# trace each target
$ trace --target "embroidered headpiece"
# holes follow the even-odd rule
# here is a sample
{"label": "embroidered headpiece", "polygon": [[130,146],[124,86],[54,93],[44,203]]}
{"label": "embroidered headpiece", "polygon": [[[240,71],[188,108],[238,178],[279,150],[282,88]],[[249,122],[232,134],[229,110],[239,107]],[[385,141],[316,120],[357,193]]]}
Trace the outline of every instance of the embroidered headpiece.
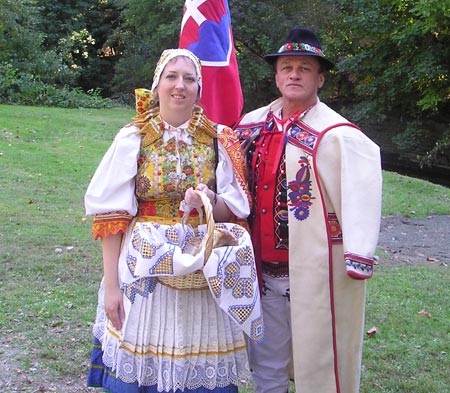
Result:
{"label": "embroidered headpiece", "polygon": [[155,69],[151,91],[153,93],[159,83],[161,75],[168,62],[175,58],[180,56],[189,58],[193,63],[195,67],[198,79],[197,81],[199,86],[199,97],[201,97],[202,88],[201,65],[200,61],[193,53],[186,49],[167,49],[163,51]]}
{"label": "embroidered headpiece", "polygon": [[322,64],[324,68],[328,70],[334,68],[334,64],[330,60],[326,59],[321,47],[321,43],[317,35],[312,30],[295,28],[290,31],[288,37],[280,48],[277,53],[272,53],[263,57],[269,64],[273,65],[279,56],[312,56],[317,57]]}

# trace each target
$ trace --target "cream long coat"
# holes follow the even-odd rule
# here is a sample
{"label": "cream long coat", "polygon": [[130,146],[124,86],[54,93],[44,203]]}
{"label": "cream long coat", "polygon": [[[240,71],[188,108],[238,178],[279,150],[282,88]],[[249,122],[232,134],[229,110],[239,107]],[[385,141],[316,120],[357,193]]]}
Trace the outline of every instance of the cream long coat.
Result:
{"label": "cream long coat", "polygon": [[[307,136],[301,136],[292,143],[286,143],[286,163],[287,183],[298,180],[296,176],[302,165],[306,165],[311,181],[312,204],[308,208],[309,216],[301,221],[295,217],[295,208],[289,209],[289,263],[293,352],[293,362],[296,390],[302,393],[355,393],[359,391],[364,324],[366,278],[372,277],[373,259],[378,240],[381,214],[382,177],[379,147],[359,130],[349,125],[348,121],[319,100],[303,119]],[[268,105],[244,116],[236,130],[239,135],[248,135],[248,130],[258,132],[265,120],[270,107],[276,114],[281,108],[281,98]],[[328,129],[337,124],[343,125]],[[293,202],[288,197],[288,204]]]}

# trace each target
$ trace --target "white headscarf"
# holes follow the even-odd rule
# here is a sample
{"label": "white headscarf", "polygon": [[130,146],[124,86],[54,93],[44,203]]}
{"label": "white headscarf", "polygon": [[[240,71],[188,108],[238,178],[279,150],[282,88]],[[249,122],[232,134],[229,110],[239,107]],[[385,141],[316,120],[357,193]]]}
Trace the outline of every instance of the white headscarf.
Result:
{"label": "white headscarf", "polygon": [[195,67],[198,79],[197,82],[199,86],[199,97],[201,97],[202,88],[201,65],[200,61],[193,53],[186,49],[167,49],[163,51],[163,52],[158,62],[154,72],[153,83],[152,82],[151,92],[155,94],[155,90],[159,83],[161,75],[168,62],[175,58],[180,56],[189,58],[193,63]]}

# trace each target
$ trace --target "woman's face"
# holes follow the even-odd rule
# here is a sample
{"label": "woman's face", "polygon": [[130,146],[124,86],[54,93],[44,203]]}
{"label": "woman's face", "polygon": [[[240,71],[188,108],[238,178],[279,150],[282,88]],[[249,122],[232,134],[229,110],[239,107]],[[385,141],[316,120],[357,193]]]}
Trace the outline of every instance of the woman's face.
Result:
{"label": "woman's face", "polygon": [[199,91],[198,78],[195,66],[189,58],[180,56],[175,58],[168,62],[161,75],[159,83],[155,91],[158,95],[161,109],[180,111],[192,111],[193,106],[198,98]]}

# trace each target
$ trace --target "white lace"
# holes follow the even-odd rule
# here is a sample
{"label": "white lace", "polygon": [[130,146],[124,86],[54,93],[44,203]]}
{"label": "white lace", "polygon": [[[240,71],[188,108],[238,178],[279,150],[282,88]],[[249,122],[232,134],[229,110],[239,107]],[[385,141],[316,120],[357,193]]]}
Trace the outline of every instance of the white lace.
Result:
{"label": "white lace", "polygon": [[111,325],[107,323],[103,307],[103,284],[100,288],[96,323],[94,327],[94,334],[102,343],[104,364],[114,371],[119,378],[126,382],[137,382],[141,385],[148,386],[157,385],[158,392],[180,389],[195,389],[201,387],[212,389],[238,383],[243,379],[248,379],[248,364],[244,338],[241,330],[216,304],[208,290],[190,291],[179,291],[173,290],[158,283],[153,292],[146,297],[136,296],[133,306],[127,311],[127,317],[121,332],[115,332]]}

